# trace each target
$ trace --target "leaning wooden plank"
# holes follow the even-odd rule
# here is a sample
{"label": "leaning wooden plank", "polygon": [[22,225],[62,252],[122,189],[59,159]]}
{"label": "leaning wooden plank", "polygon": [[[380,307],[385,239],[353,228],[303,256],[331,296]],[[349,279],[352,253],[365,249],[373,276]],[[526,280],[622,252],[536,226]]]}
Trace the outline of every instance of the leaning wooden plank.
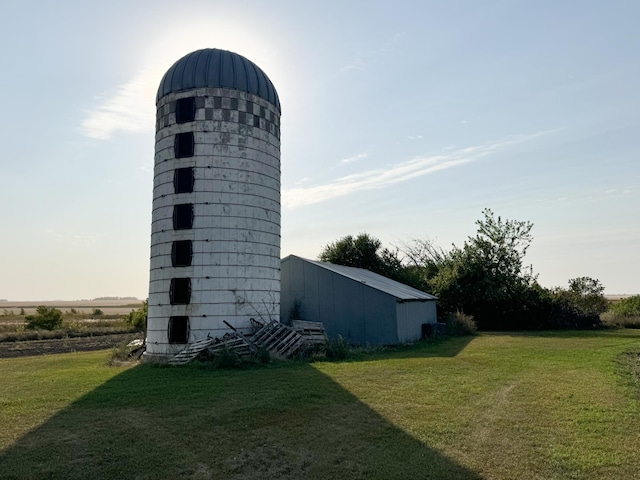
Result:
{"label": "leaning wooden plank", "polygon": [[195,342],[189,345],[183,350],[170,359],[167,363],[171,365],[183,365],[194,359],[198,354],[208,348],[215,340],[211,338],[207,338]]}
{"label": "leaning wooden plank", "polygon": [[288,358],[295,354],[302,345],[303,341],[301,337],[296,337],[290,342],[286,345],[284,349],[281,350],[280,355],[284,358]]}
{"label": "leaning wooden plank", "polygon": [[316,322],[300,320],[292,320],[292,328],[296,330],[301,329],[320,330],[324,331],[325,330],[323,322]]}

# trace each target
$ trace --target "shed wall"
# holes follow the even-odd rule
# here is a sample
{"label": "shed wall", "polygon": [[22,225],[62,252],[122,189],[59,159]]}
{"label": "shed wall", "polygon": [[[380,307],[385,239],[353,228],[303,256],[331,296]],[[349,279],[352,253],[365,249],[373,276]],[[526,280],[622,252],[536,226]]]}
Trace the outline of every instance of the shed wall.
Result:
{"label": "shed wall", "polygon": [[436,301],[410,301],[408,302],[398,302],[396,307],[397,325],[398,329],[397,333],[399,342],[404,343],[415,341],[422,337],[422,324],[427,323],[434,324],[437,322],[436,309]]}
{"label": "shed wall", "polygon": [[340,335],[349,339],[351,343],[359,345],[381,345],[398,343],[398,331],[396,323],[396,298],[366,285],[330,271],[296,257],[289,257],[282,261],[281,322],[288,323],[290,310],[296,300],[301,303],[302,316],[305,320],[323,322],[328,336],[333,337]]}

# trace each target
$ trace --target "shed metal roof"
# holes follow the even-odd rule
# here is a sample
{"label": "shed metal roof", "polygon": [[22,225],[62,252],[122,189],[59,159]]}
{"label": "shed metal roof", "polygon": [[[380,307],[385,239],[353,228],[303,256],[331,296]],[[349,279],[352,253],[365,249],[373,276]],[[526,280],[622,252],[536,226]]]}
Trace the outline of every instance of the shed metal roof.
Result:
{"label": "shed metal roof", "polygon": [[436,296],[427,293],[365,269],[344,266],[330,263],[311,260],[300,257],[296,257],[320,267],[356,281],[393,296],[400,300],[407,301],[414,301],[437,300]]}
{"label": "shed metal roof", "polygon": [[156,102],[166,95],[195,88],[206,87],[218,87],[234,89],[254,94],[270,102],[280,110],[280,104],[278,95],[272,83],[265,73],[256,65],[245,57],[230,51],[215,49],[202,49],[187,54],[172,65],[162,78],[158,91]]}

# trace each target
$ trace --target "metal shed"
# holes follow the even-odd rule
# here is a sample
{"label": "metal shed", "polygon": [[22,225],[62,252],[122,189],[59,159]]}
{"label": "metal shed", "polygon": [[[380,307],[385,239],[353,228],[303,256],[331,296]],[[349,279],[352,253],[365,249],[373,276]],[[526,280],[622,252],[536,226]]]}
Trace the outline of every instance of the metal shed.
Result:
{"label": "metal shed", "polygon": [[281,322],[288,323],[294,304],[299,303],[301,316],[304,320],[322,322],[329,337],[341,335],[357,345],[389,345],[419,340],[423,334],[423,324],[436,324],[436,297],[367,270],[311,260],[291,255],[281,260]]}

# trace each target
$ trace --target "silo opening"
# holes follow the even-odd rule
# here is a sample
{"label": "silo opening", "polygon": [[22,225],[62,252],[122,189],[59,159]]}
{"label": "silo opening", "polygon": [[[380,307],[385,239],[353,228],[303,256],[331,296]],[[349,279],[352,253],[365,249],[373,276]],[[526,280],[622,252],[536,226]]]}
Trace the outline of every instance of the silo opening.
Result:
{"label": "silo opening", "polygon": [[171,255],[173,267],[190,266],[192,263],[192,240],[184,240],[182,241],[174,241],[172,244],[172,251]]}
{"label": "silo opening", "polygon": [[168,331],[169,335],[169,344],[184,344],[188,343],[189,331],[189,316],[174,316],[169,319]]}
{"label": "silo opening", "polygon": [[173,226],[175,230],[190,229],[193,227],[193,221],[194,215],[193,204],[179,204],[174,206],[173,217]]}
{"label": "silo opening", "polygon": [[190,122],[195,120],[195,114],[196,108],[195,101],[195,97],[189,97],[177,100],[175,113],[176,117],[176,123],[179,124]]}
{"label": "silo opening", "polygon": [[194,136],[193,132],[186,132],[184,133],[179,133],[175,135],[174,147],[175,153],[175,158],[179,158],[192,157],[194,154]]}
{"label": "silo opening", "polygon": [[174,171],[174,189],[175,193],[189,193],[193,192],[194,182],[194,170],[191,166],[187,168],[179,168]]}
{"label": "silo opening", "polygon": [[190,278],[172,278],[170,286],[170,303],[173,305],[186,304],[190,304],[191,294],[191,282]]}

